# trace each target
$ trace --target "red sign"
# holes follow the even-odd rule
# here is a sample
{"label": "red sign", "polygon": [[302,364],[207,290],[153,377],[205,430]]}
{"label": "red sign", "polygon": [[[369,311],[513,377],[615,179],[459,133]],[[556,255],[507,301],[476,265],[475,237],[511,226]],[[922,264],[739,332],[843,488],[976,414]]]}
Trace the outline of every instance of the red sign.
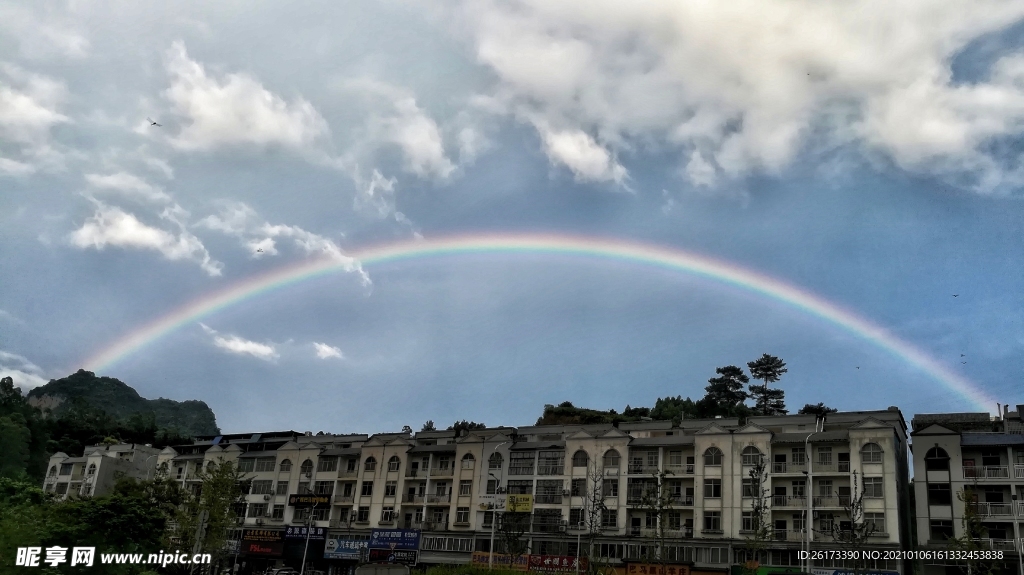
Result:
{"label": "red sign", "polygon": [[670,564],[663,566],[658,564],[631,563],[627,565],[627,575],[690,575],[689,566],[683,565],[676,565]]}
{"label": "red sign", "polygon": [[[577,569],[577,557],[571,556],[535,555],[529,555],[529,571],[554,572],[575,572]],[[579,571],[587,571],[587,559],[583,557],[579,559]]]}
{"label": "red sign", "polygon": [[283,552],[283,542],[261,542],[243,541],[241,550],[245,554],[249,555],[272,556],[280,556]]}

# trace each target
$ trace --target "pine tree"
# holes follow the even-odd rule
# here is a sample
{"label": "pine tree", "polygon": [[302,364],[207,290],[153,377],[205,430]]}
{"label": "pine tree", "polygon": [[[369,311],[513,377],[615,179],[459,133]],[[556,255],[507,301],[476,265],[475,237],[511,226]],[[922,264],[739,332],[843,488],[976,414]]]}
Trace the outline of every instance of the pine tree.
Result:
{"label": "pine tree", "polygon": [[760,415],[783,415],[788,413],[784,401],[784,390],[777,388],[770,388],[769,384],[778,381],[782,375],[788,371],[785,366],[785,362],[779,358],[765,353],[758,359],[747,364],[752,376],[764,383],[760,385],[753,385],[749,387],[750,394],[755,400],[754,411]]}
{"label": "pine tree", "polygon": [[730,366],[716,368],[716,372],[719,376],[708,380],[709,384],[706,388],[706,394],[705,399],[727,409],[733,409],[742,404],[749,396],[744,387],[750,380],[740,367]]}

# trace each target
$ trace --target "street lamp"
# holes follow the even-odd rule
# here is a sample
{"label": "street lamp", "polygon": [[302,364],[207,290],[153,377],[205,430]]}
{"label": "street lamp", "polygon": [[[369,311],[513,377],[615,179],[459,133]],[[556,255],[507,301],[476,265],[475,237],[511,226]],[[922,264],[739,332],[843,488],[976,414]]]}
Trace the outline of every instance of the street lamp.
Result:
{"label": "street lamp", "polygon": [[811,537],[813,517],[813,477],[812,462],[813,458],[809,441],[812,435],[819,432],[819,420],[821,425],[821,432],[824,428],[824,416],[816,417],[815,426],[815,430],[807,435],[805,439],[805,459],[807,463],[807,468],[806,472],[807,478],[806,492],[807,500],[807,515],[805,519],[805,535],[807,550],[807,562],[805,570],[806,573],[811,573]]}
{"label": "street lamp", "polygon": [[[493,506],[492,509],[492,519],[489,548],[488,567],[489,570],[493,569],[494,542],[495,528],[497,517],[497,512]],[[510,441],[505,441],[496,445],[492,450],[491,458],[488,458],[487,463],[489,469],[491,460],[499,447],[509,442]],[[494,478],[496,482],[495,493],[497,494],[500,487],[501,480],[492,473],[488,471],[488,475]],[[498,468],[503,470],[503,466]]]}
{"label": "street lamp", "polygon": [[314,523],[313,518],[314,512],[317,505],[316,500],[314,502],[306,521],[307,525],[307,532],[302,562],[299,575],[303,575],[308,551],[308,546],[313,524]]}
{"label": "street lamp", "polygon": [[582,532],[584,528],[584,522],[580,521],[577,525],[577,531],[578,529],[577,537],[576,560],[575,564],[576,566],[576,575],[579,575],[580,565],[580,552],[581,538]]}
{"label": "street lamp", "polygon": [[[1020,575],[1024,575],[1024,536],[1014,538],[1015,549],[1017,553]],[[1017,494],[1011,494],[1011,499],[1016,507],[1018,498]],[[1015,529],[1018,529],[1018,535],[1020,527],[1015,525]]]}

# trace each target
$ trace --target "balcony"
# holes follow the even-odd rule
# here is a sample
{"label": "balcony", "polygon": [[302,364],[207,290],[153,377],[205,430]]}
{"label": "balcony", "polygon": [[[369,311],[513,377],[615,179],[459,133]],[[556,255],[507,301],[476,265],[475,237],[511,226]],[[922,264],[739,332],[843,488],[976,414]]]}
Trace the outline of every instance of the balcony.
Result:
{"label": "balcony", "polygon": [[450,503],[451,499],[451,494],[429,494],[426,496],[428,504],[445,503]]}
{"label": "balcony", "polygon": [[618,477],[620,474],[620,469],[617,467],[604,467],[604,475],[608,477]]}
{"label": "balcony", "polygon": [[559,533],[562,527],[560,521],[551,521],[545,520],[539,521],[535,520],[532,524],[532,531],[538,533]]}
{"label": "balcony", "polygon": [[534,469],[532,465],[528,466],[510,466],[508,471],[508,475],[513,476],[534,475]]}
{"label": "balcony", "polygon": [[353,504],[354,500],[354,496],[350,495],[344,496],[339,495],[334,498],[334,505],[349,505]]}
{"label": "balcony", "polygon": [[1015,551],[1015,543],[1013,539],[981,539],[977,541],[983,548],[995,550],[1002,550]]}
{"label": "balcony", "polygon": [[628,465],[628,474],[641,474],[650,475],[658,473],[660,471],[657,465],[652,465],[638,464],[632,463]]}
{"label": "balcony", "polygon": [[804,496],[787,496],[777,495],[772,497],[772,503],[773,507],[807,508],[807,498]]}
{"label": "balcony", "polygon": [[564,464],[560,465],[539,465],[537,469],[537,475],[551,476],[562,475],[564,474]]}
{"label": "balcony", "polygon": [[1014,466],[1014,475],[1015,479],[1024,479],[1024,465],[1019,464]]}
{"label": "balcony", "polygon": [[772,533],[772,539],[776,541],[795,542],[806,541],[806,531],[802,529],[794,529],[792,530],[774,530]]}
{"label": "balcony", "polygon": [[1013,516],[1013,503],[986,503],[980,502],[976,503],[970,504],[970,508],[979,515],[984,516]]}
{"label": "balcony", "polygon": [[430,477],[444,477],[453,475],[453,467],[447,467],[443,468],[430,468]]}
{"label": "balcony", "polygon": [[338,478],[350,478],[358,476],[358,470],[339,469],[338,474]]}
{"label": "balcony", "polygon": [[1009,466],[964,466],[963,471],[964,479],[1009,479]]}
{"label": "balcony", "polygon": [[425,500],[425,496],[421,494],[407,494],[409,493],[403,495],[402,500],[403,503],[423,503]]}
{"label": "balcony", "polygon": [[1024,517],[1024,501],[1020,501],[1016,502],[1016,515],[1019,517]]}
{"label": "balcony", "polygon": [[851,469],[849,461],[831,462],[814,462],[812,465],[812,471],[814,474],[825,473],[849,473]]}
{"label": "balcony", "polygon": [[850,505],[850,496],[815,496],[813,499],[813,507],[846,507]]}
{"label": "balcony", "polygon": [[791,463],[783,462],[774,462],[772,465],[772,473],[781,474],[803,474],[806,470],[806,464],[803,462],[795,462]]}
{"label": "balcony", "polygon": [[561,504],[563,497],[561,493],[556,494],[537,494],[535,497],[535,503],[542,504]]}
{"label": "balcony", "polygon": [[443,531],[447,530],[448,526],[447,521],[428,521],[422,523],[421,529],[424,531]]}
{"label": "balcony", "polygon": [[709,529],[701,529],[701,535],[720,536],[724,534],[723,530],[719,528],[713,528]]}
{"label": "balcony", "polygon": [[691,496],[687,496],[676,494],[671,494],[669,500],[671,505],[688,506],[694,506],[694,498]]}

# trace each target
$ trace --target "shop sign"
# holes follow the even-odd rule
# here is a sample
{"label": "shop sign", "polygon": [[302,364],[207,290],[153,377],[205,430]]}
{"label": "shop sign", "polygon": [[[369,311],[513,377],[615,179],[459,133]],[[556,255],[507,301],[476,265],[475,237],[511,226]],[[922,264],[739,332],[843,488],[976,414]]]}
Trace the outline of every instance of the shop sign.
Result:
{"label": "shop sign", "polygon": [[324,558],[335,559],[346,559],[357,560],[361,558],[363,552],[367,547],[367,540],[344,539],[332,538],[326,540],[324,554]]}
{"label": "shop sign", "polygon": [[377,562],[396,563],[411,565],[416,565],[417,551],[413,550],[389,549],[374,549],[370,548],[368,552],[368,562],[373,563]]}
{"label": "shop sign", "polygon": [[495,553],[493,557],[493,562],[490,561],[491,554],[487,552],[473,552],[471,558],[471,564],[478,567],[482,567],[486,568],[490,565],[503,569],[519,571],[527,571],[529,566],[529,555],[524,555],[517,557],[514,566],[512,563],[512,556],[504,554]]}
{"label": "shop sign", "polygon": [[368,546],[371,549],[412,550],[418,550],[420,541],[420,530],[412,529],[372,529]]}
{"label": "shop sign", "polygon": [[306,540],[304,539],[317,540],[325,540],[327,529],[323,527],[287,526],[284,532],[284,538],[292,540],[297,539]]}
{"label": "shop sign", "polygon": [[[529,571],[552,572],[575,572],[577,569],[577,556],[536,555],[529,555]],[[579,559],[579,571],[587,571],[587,559],[583,557]]]}
{"label": "shop sign", "polygon": [[302,508],[317,506],[329,506],[331,502],[331,497],[328,495],[306,494],[291,494],[289,497],[288,504],[293,507]]}
{"label": "shop sign", "polygon": [[244,542],[278,542],[282,541],[284,532],[282,530],[270,529],[246,529],[243,531],[242,540]]}
{"label": "shop sign", "polygon": [[529,513],[533,511],[533,496],[529,494],[506,494],[505,510],[509,512],[522,513]]}
{"label": "shop sign", "polygon": [[627,575],[689,575],[690,571],[690,567],[686,565],[680,565],[668,564],[664,566],[657,564],[635,563],[631,563],[627,565]]}

